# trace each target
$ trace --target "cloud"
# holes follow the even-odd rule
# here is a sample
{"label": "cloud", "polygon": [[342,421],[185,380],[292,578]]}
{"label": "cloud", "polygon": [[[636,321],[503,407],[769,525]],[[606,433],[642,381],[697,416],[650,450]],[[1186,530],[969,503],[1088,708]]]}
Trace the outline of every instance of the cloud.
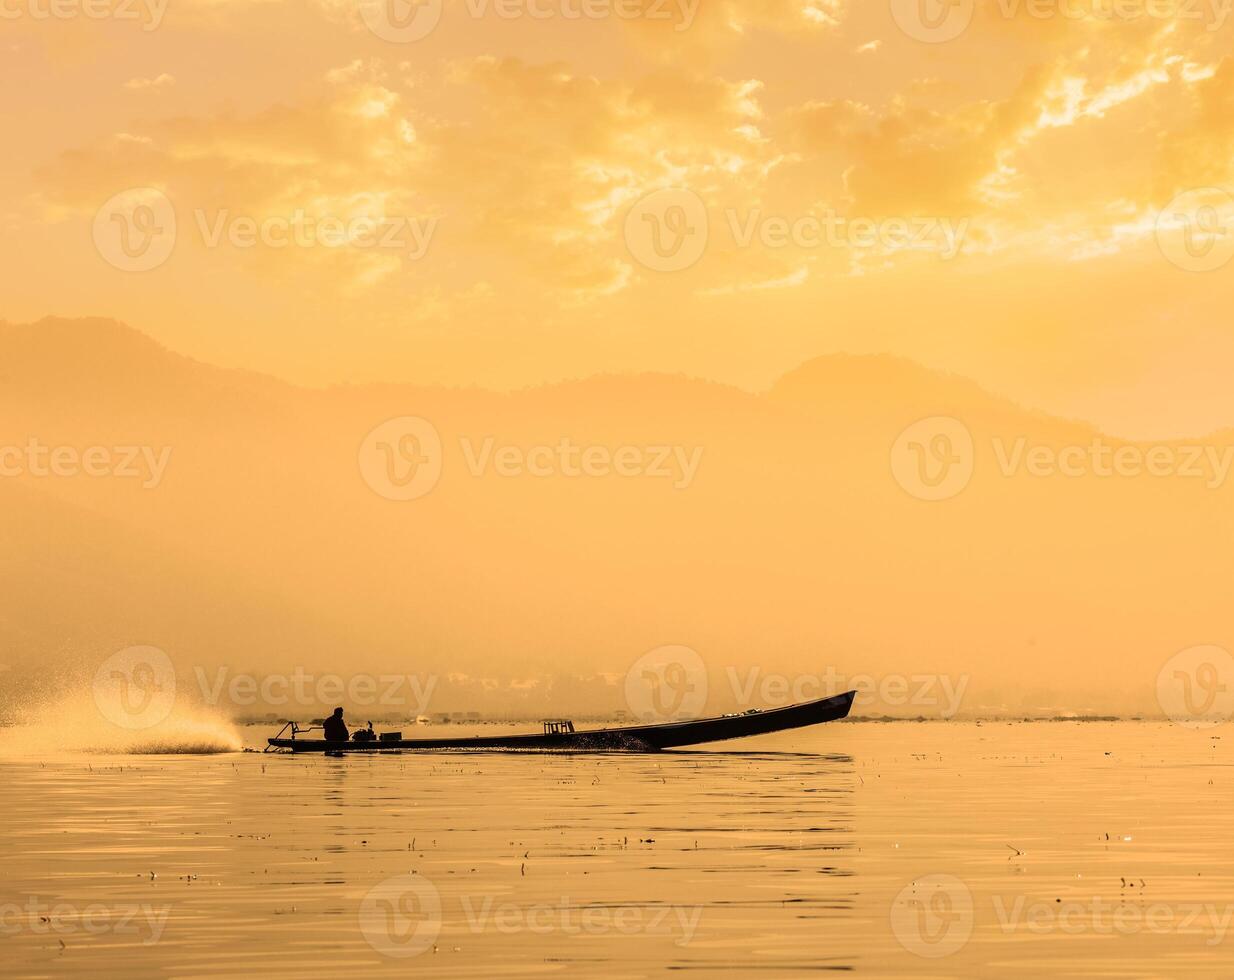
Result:
{"label": "cloud", "polygon": [[425,179],[467,223],[466,234],[477,247],[489,251],[515,249],[530,271],[548,281],[565,281],[567,290],[611,295],[633,281],[620,262],[627,258],[619,235],[623,213],[636,199],[661,186],[687,186],[707,194],[737,185],[756,185],[770,152],[757,133],[762,114],[757,81],[734,82],[665,70],[628,83],[577,74],[562,65],[531,65],[519,60],[482,57],[454,65],[450,76],[457,97],[465,99],[467,124],[436,126],[424,136],[433,149]]}
{"label": "cloud", "polygon": [[[980,90],[925,72],[920,49],[894,33],[857,43],[845,31],[870,39],[878,24],[852,24],[846,4],[766,2],[706,5],[690,30],[778,40],[785,33],[823,31],[853,66],[830,96],[793,99],[765,56],[772,82],[751,72],[650,59],[637,71],[592,70],[579,58],[541,61],[452,51],[448,57],[407,57],[409,50],[345,58],[296,87],[298,97],[243,112],[230,108],[126,122],[107,138],[66,151],[40,172],[39,199],[47,216],[88,215],[120,188],[164,186],[180,207],[257,217],[306,212],[376,220],[400,215],[440,221],[433,247],[436,312],[479,282],[552,303],[604,302],[647,286],[651,279],[624,249],[622,217],[644,194],[662,187],[694,190],[713,214],[756,208],[792,219],[828,207],[850,216],[972,219],[965,247],[977,252],[1062,250],[1063,258],[1107,254],[1142,238],[1152,209],[1179,187],[1228,179],[1234,139],[1231,62],[1204,35],[1174,24],[1050,23],[994,17],[984,5],[970,32],[983,43],[996,37],[1026,57],[1009,58]],[[906,256],[772,253],[719,240],[681,284],[690,296],[813,285],[832,274],[878,273]],[[424,272],[392,254],[343,248],[263,256],[283,273],[295,266],[333,270],[350,289],[370,289]],[[167,74],[126,82],[132,91],[168,89],[176,79]],[[1109,147],[1121,149],[1099,168],[1091,162]],[[327,5],[329,16],[351,16],[351,7]],[[1146,149],[1145,133],[1163,134]]]}
{"label": "cloud", "polygon": [[149,78],[140,77],[131,79],[124,84],[125,89],[135,91],[158,89],[175,84],[175,77],[168,73],[161,73],[157,77]]}
{"label": "cloud", "polygon": [[805,266],[801,266],[794,271],[783,277],[772,279],[729,284],[698,291],[700,296],[714,297],[731,295],[740,292],[750,292],[785,289],[801,285],[809,279],[809,269]]}

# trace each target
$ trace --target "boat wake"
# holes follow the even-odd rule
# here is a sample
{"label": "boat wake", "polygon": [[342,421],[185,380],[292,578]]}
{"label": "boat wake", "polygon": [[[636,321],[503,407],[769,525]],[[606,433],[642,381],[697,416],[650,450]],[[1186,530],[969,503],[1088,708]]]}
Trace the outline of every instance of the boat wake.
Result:
{"label": "boat wake", "polygon": [[237,728],[219,713],[208,708],[176,702],[165,718],[145,728],[129,728],[103,716],[90,692],[63,696],[43,704],[28,707],[18,724],[4,730],[0,743],[0,755],[44,755],[50,752],[119,755],[129,754],[190,755],[235,752],[243,749],[243,741]]}

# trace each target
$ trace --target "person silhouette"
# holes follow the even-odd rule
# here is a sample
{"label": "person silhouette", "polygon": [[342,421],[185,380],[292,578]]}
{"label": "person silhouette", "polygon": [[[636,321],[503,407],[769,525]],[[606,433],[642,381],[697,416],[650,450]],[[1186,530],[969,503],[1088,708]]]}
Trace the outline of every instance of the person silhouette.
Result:
{"label": "person silhouette", "polygon": [[343,718],[343,707],[336,707],[332,716],[326,719],[323,724],[323,732],[325,740],[347,742],[349,738],[348,730]]}

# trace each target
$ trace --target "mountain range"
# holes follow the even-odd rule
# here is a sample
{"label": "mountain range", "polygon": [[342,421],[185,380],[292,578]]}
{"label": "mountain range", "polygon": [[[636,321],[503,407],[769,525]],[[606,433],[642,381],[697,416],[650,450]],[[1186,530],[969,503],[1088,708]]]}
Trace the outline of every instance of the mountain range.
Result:
{"label": "mountain range", "polygon": [[[109,654],[135,644],[165,649],[185,677],[274,673],[413,674],[438,678],[433,709],[500,711],[515,694],[530,708],[564,714],[619,710],[622,679],[647,651],[673,644],[693,649],[707,668],[710,708],[761,706],[767,679],[869,678],[885,687],[870,711],[937,717],[945,708],[913,690],[912,678],[941,677],[965,693],[959,714],[1156,713],[1156,675],[1175,652],[1200,643],[1229,644],[1231,488],[1219,465],[1234,433],[1148,447],[1105,437],[1088,424],[1029,410],[972,382],[890,356],[831,354],[810,361],[758,394],[681,375],[600,376],[511,392],[385,384],[308,389],[255,373],[203,365],[113,321],[52,319],[0,327],[0,552],[0,684],[11,711],[19,690],[53,691],[89,676]],[[31,439],[79,463],[91,447],[107,448],[114,469],[130,446],[167,461],[160,475],[37,475],[27,462]],[[428,422],[441,444],[403,442],[386,422],[408,416]],[[1103,475],[1104,450],[1141,460],[1141,472]],[[436,483],[416,499],[396,500],[417,465]],[[965,476],[937,500],[931,468],[954,466]]]}

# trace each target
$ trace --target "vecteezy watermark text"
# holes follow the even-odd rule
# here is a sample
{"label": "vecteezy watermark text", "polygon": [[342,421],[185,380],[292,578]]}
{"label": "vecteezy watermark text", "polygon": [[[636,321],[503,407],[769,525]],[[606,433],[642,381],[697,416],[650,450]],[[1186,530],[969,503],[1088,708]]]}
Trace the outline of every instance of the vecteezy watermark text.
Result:
{"label": "vecteezy watermark text", "polygon": [[1073,21],[1123,22],[1132,23],[1146,21],[1179,21],[1191,23],[1203,23],[1209,32],[1219,31],[1227,21],[1234,6],[1234,0],[997,0],[997,9],[1004,18],[1013,19],[1023,15],[1036,20],[1059,19]]}
{"label": "vecteezy watermark text", "polygon": [[225,208],[212,213],[199,209],[194,212],[195,222],[206,248],[216,248],[225,243],[236,249],[250,249],[262,246],[275,249],[320,247],[403,250],[412,259],[422,258],[427,251],[438,222],[437,217],[413,218],[402,216],[354,216],[346,218],[335,215],[313,215],[297,208],[289,214],[258,217],[234,214]]}
{"label": "vecteezy watermark text", "polygon": [[392,958],[407,959],[432,949],[447,917],[475,935],[493,932],[506,936],[526,933],[537,936],[669,936],[678,947],[689,944],[697,932],[703,908],[662,903],[634,904],[582,904],[563,894],[558,901],[526,904],[500,900],[494,895],[464,894],[458,898],[458,910],[444,900],[436,885],[427,877],[413,872],[384,880],[365,892],[357,912],[362,933],[375,951]]}
{"label": "vecteezy watermark text", "polygon": [[107,20],[140,22],[143,32],[155,31],[161,24],[170,0],[0,0],[0,20],[11,20],[26,19],[37,21],[83,19],[97,21]]}
{"label": "vecteezy watermark text", "polygon": [[[984,20],[993,23],[999,19],[1009,22],[1026,18],[1037,21],[1057,20],[1131,24],[1148,21],[1200,24],[1210,33],[1222,30],[1234,9],[1234,0],[997,0],[982,6]],[[904,34],[913,39],[928,43],[945,43],[961,37],[972,24],[977,7],[977,0],[888,0],[893,19]]]}
{"label": "vecteezy watermark text", "polygon": [[923,217],[846,217],[831,209],[799,216],[767,215],[757,208],[743,214],[735,209],[725,210],[726,221],[734,243],[740,248],[748,248],[756,242],[769,250],[793,247],[805,249],[832,248],[873,249],[882,248],[892,251],[910,249],[937,252],[943,260],[953,259],[960,252],[971,218]]}
{"label": "vecteezy watermark text", "polygon": [[917,879],[902,888],[891,903],[890,918],[893,934],[904,949],[920,957],[934,959],[958,953],[968,942],[978,922],[990,923],[1007,936],[1022,932],[1038,935],[1058,933],[1066,935],[1189,935],[1202,939],[1204,947],[1216,947],[1226,940],[1234,917],[1234,904],[1145,902],[1142,896],[1115,899],[1099,895],[1031,900],[1026,896],[992,895],[989,907],[977,902],[965,881],[949,874],[930,874]]}
{"label": "vecteezy watermark text", "polygon": [[1030,902],[1022,895],[1008,903],[1002,896],[994,896],[992,903],[999,927],[1005,934],[1022,930],[1038,934],[1057,932],[1070,935],[1092,933],[1097,935],[1168,934],[1196,934],[1203,937],[1205,946],[1217,946],[1224,942],[1234,916],[1234,905],[1209,903],[1180,903],[1115,901],[1099,896],[1076,900]]}
{"label": "vecteezy watermark text", "polygon": [[172,447],[135,446],[91,446],[83,449],[67,445],[52,446],[43,444],[37,437],[30,437],[23,446],[14,445],[0,446],[0,477],[71,478],[79,476],[94,478],[138,479],[144,489],[156,489],[162,481],[172,454]]}
{"label": "vecteezy watermark text", "polygon": [[613,19],[631,21],[671,22],[676,32],[688,30],[694,22],[701,0],[464,0],[464,7],[472,18],[479,19],[492,14],[500,19],[511,20],[526,18],[540,21],[558,19],[571,21]]}
{"label": "vecteezy watermark text", "polygon": [[1207,489],[1216,489],[1224,484],[1234,463],[1234,446],[1192,445],[1114,446],[1097,436],[1088,444],[1059,447],[1030,444],[1027,438],[1021,437],[1008,444],[999,437],[992,441],[1000,472],[1005,476],[1013,476],[1021,472],[1034,477],[1134,477],[1201,479]]}
{"label": "vecteezy watermark text", "polygon": [[515,445],[499,446],[491,435],[477,444],[467,437],[460,438],[460,443],[470,474],[478,478],[490,472],[503,477],[604,477],[611,476],[660,478],[670,480],[674,489],[688,488],[697,474],[703,451],[702,447],[662,445],[639,446],[627,445],[616,447],[577,444],[567,437],[552,445],[543,444],[526,448]]}
{"label": "vecteezy watermark text", "polygon": [[[688,489],[698,474],[704,447],[664,444],[612,446],[582,443],[565,436],[554,443],[527,445],[499,442],[495,436],[476,437],[459,436],[458,445],[467,473],[474,478],[493,476],[504,478],[641,478],[666,480],[674,490]],[[431,493],[441,478],[444,462],[443,440],[437,428],[428,420],[410,415],[386,420],[367,434],[358,451],[359,470],[365,482],[377,493],[388,500],[408,501]]]}
{"label": "vecteezy watermark text", "polygon": [[934,959],[957,953],[967,944],[979,920],[993,924],[1006,936],[1022,932],[1038,935],[1058,933],[1066,935],[1191,935],[1201,939],[1206,947],[1220,946],[1227,938],[1234,915],[1234,904],[1145,902],[1143,897],[1114,899],[1100,895],[1032,901],[1026,896],[993,895],[988,909],[976,901],[966,882],[949,874],[931,874],[909,883],[894,897],[890,912],[892,931],[903,948],[918,956]]}
{"label": "vecteezy watermark text", "polygon": [[290,674],[268,674],[261,677],[245,673],[232,673],[228,667],[216,667],[212,676],[199,665],[194,672],[203,700],[214,707],[226,700],[231,706],[246,707],[257,705],[276,707],[291,705],[308,708],[330,707],[345,702],[355,707],[395,707],[421,714],[426,710],[438,682],[437,675],[374,674],[356,674],[345,678],[336,674],[314,675],[297,666]]}
{"label": "vecteezy watermark text", "polygon": [[[953,718],[959,711],[971,677],[921,673],[909,675],[891,674],[878,677],[865,674],[845,675],[830,666],[820,673],[783,674],[763,671],[759,666],[744,668],[728,665],[723,670],[729,686],[728,696],[720,695],[721,701],[734,702],[742,710],[778,707],[856,691],[855,703],[861,707],[898,708],[912,706],[941,718]],[[624,692],[627,709],[639,720],[662,722],[698,718],[707,710],[710,688],[707,666],[697,651],[684,645],[665,645],[644,653],[626,670]]]}
{"label": "vecteezy watermark text", "polygon": [[30,895],[23,902],[0,902],[0,935],[12,936],[23,933],[61,937],[75,935],[103,935],[138,936],[143,946],[155,945],[161,938],[171,911],[170,905],[156,906],[147,903],[110,905],[94,903],[83,906],[67,902],[54,902]]}
{"label": "vecteezy watermark text", "polygon": [[[769,214],[758,208],[745,211],[730,207],[723,212],[724,222],[734,248],[748,248],[816,250],[826,248],[889,253],[910,250],[936,253],[944,260],[952,260],[961,252],[972,219],[967,217],[953,218],[933,216],[843,216],[832,208],[795,215]],[[707,206],[695,191],[679,187],[654,190],[637,201],[627,212],[623,228],[624,241],[631,256],[643,266],[656,272],[677,272],[691,267],[702,258],[713,235]]]}
{"label": "vecteezy watermark text", "polygon": [[470,931],[477,934],[490,930],[505,935],[528,933],[541,936],[558,934],[568,936],[586,935],[605,936],[663,935],[672,936],[675,945],[686,946],[694,938],[703,910],[701,906],[682,906],[663,904],[621,904],[607,905],[581,904],[564,895],[557,903],[536,903],[528,905],[497,901],[493,896],[474,897],[464,896],[460,902]]}
{"label": "vecteezy watermark text", "polygon": [[866,674],[844,675],[830,667],[818,674],[803,673],[792,676],[773,673],[765,673],[757,666],[742,671],[730,666],[725,670],[732,692],[740,705],[779,706],[835,695],[852,689],[858,693],[853,702],[858,706],[941,708],[939,716],[952,719],[958,713],[971,678],[967,675],[952,676],[940,674],[917,673],[910,675],[891,674],[878,677]]}
{"label": "vecteezy watermark text", "polygon": [[[990,452],[999,473],[1006,478],[1025,476],[1032,478],[1171,479],[1199,481],[1204,488],[1213,491],[1225,485],[1234,466],[1234,445],[1187,443],[1115,443],[1096,435],[1087,442],[1061,445],[1035,442],[1024,436],[1009,438],[997,435],[990,438]],[[891,449],[891,473],[905,491],[921,500],[944,500],[963,492],[973,476],[976,460],[975,443],[970,429],[957,418],[937,415],[914,423],[901,432]]]}
{"label": "vecteezy watermark text", "polygon": [[[492,16],[502,20],[568,21],[635,20],[672,23],[674,32],[687,31],[693,23],[701,0],[466,0],[452,6],[452,14],[461,13],[475,20]],[[364,24],[376,36],[391,43],[411,43],[428,37],[439,25],[445,11],[445,0],[359,0],[359,15]]]}
{"label": "vecteezy watermark text", "polygon": [[[192,211],[196,230],[204,248],[215,249],[227,246],[238,250],[308,248],[375,250],[404,254],[413,261],[425,257],[438,227],[437,216],[385,215],[383,202],[364,198],[353,201],[344,213],[310,212],[300,207],[287,213],[243,214],[224,208],[211,211],[199,208]],[[162,189],[136,186],[114,195],[99,208],[92,224],[92,236],[97,251],[108,264],[125,272],[145,272],[158,268],[171,257],[182,235],[175,205]]]}

